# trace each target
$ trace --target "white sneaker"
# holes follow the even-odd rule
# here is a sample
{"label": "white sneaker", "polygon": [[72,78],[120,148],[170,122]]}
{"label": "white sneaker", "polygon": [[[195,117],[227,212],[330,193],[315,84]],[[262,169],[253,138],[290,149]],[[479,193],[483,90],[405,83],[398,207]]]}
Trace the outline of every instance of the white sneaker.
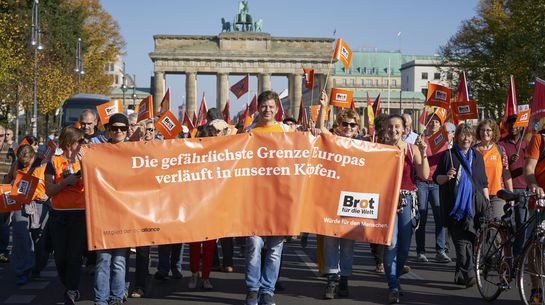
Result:
{"label": "white sneaker", "polygon": [[193,273],[189,281],[188,286],[189,289],[194,289],[196,288],[199,281],[199,274],[197,273]]}
{"label": "white sneaker", "polygon": [[428,262],[428,260],[426,256],[424,255],[426,254],[420,253],[418,254],[417,255],[417,261],[420,262]]}
{"label": "white sneaker", "polygon": [[213,285],[211,283],[209,279],[204,279],[202,285],[203,289],[206,290],[211,290],[213,289]]}

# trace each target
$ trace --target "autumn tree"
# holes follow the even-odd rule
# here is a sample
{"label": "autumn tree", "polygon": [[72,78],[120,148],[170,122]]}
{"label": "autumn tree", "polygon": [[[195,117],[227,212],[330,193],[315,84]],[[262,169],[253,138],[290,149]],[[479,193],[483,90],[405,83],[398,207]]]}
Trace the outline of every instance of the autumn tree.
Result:
{"label": "autumn tree", "polygon": [[478,101],[479,105],[484,106],[487,117],[497,117],[502,115],[509,82],[509,74],[515,76],[518,99],[523,103],[528,101],[532,91],[530,85],[536,77],[545,77],[545,30],[545,0],[482,0],[479,4],[477,16],[462,22],[460,29],[446,44],[440,48],[440,52],[446,62],[457,64],[449,70],[465,71],[475,97]]}

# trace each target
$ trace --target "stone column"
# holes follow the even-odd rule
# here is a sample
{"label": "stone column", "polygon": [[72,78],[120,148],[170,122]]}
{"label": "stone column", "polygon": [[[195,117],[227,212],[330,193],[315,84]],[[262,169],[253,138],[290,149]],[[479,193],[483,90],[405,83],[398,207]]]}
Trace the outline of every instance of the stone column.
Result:
{"label": "stone column", "polygon": [[303,75],[301,74],[294,74],[293,77],[293,86],[294,90],[293,95],[294,101],[293,116],[296,120],[298,117],[300,108],[300,104],[302,96],[302,85]]}
{"label": "stone column", "polygon": [[193,114],[195,113],[196,107],[196,97],[197,77],[197,73],[193,72],[187,72],[186,75],[186,111],[191,119],[193,119]]}
{"label": "stone column", "polygon": [[154,86],[153,99],[153,103],[154,111],[156,112],[160,111],[160,104],[165,93],[165,85],[166,87],[165,73],[163,72],[155,72],[154,75]]}
{"label": "stone column", "polygon": [[229,92],[228,75],[227,73],[218,73],[217,76],[217,94],[216,107],[219,111],[223,111],[228,97]]}
{"label": "stone column", "polygon": [[269,90],[271,90],[271,75],[269,74],[259,74],[258,79],[258,95],[264,91]]}

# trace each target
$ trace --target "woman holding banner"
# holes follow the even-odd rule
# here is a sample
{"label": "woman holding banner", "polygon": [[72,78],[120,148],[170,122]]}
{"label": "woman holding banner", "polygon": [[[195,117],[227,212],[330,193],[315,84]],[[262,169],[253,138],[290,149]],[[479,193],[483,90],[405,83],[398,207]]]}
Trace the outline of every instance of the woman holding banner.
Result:
{"label": "woman holding banner", "polygon": [[12,184],[18,174],[24,174],[31,175],[39,179],[39,181],[32,201],[23,205],[21,210],[13,212],[11,222],[13,230],[12,261],[17,277],[16,285],[23,285],[27,283],[30,276],[39,276],[40,271],[46,266],[48,256],[43,246],[42,235],[42,231],[47,220],[47,215],[48,207],[43,205],[49,197],[45,194],[44,177],[45,163],[42,163],[42,159],[35,157],[36,153],[34,147],[29,144],[25,144],[17,148],[16,158],[17,158],[9,174],[5,178]]}
{"label": "woman holding banner", "polygon": [[485,167],[482,155],[476,149],[472,148],[475,137],[474,127],[463,123],[456,128],[453,147],[442,154],[433,177],[434,181],[440,185],[440,198],[443,222],[447,227],[452,237],[456,252],[456,260],[455,283],[470,287],[475,284],[475,277],[473,259],[473,242],[486,208],[486,202],[488,198],[488,181],[485,171]]}
{"label": "woman holding banner", "polygon": [[[335,298],[335,294],[340,297],[345,297],[349,295],[348,286],[348,279],[352,274],[352,270],[354,247],[354,240],[336,237],[324,236],[324,272],[327,277],[327,283],[324,295],[324,299],[331,299]],[[360,117],[356,112],[351,109],[344,109],[336,115],[336,126],[333,130],[333,133],[338,136],[350,138],[357,138],[359,134],[361,123]],[[325,109],[328,103],[327,94],[323,91],[320,101],[321,105],[318,116],[317,128],[321,129],[321,133],[331,135],[332,133],[325,126]],[[337,288],[337,280],[340,273],[340,276]]]}
{"label": "woman holding banner", "polygon": [[487,119],[480,122],[477,127],[477,138],[480,142],[474,147],[483,157],[486,175],[488,179],[488,187],[491,204],[491,217],[495,218],[499,218],[504,215],[503,207],[506,202],[495,195],[500,189],[505,188],[511,191],[513,190],[512,180],[509,169],[508,157],[505,151],[501,146],[497,144],[500,138],[500,131],[498,126],[494,120]]}
{"label": "woman holding banner", "polygon": [[415,178],[424,179],[429,176],[429,166],[426,153],[427,147],[426,143],[419,137],[414,144],[409,144],[403,141],[402,137],[405,129],[405,120],[401,115],[389,115],[387,122],[387,144],[397,147],[404,154],[403,171],[401,181],[399,200],[397,208],[397,212],[393,230],[391,245],[385,248],[384,255],[384,266],[389,289],[388,299],[390,303],[399,303],[400,290],[399,278],[403,273],[404,268],[408,255],[412,237],[413,230],[417,227],[418,217],[418,213]]}
{"label": "woman holding banner", "polygon": [[62,155],[53,156],[45,171],[45,187],[47,195],[51,197],[52,208],[50,212],[49,228],[53,245],[56,266],[59,277],[66,290],[64,296],[65,304],[74,304],[80,298],[79,288],[82,260],[87,251],[86,238],[85,205],[84,188],[80,170],[81,168],[79,151],[84,139],[84,132],[72,126],[67,126],[62,129],[59,139],[59,146],[63,151]]}

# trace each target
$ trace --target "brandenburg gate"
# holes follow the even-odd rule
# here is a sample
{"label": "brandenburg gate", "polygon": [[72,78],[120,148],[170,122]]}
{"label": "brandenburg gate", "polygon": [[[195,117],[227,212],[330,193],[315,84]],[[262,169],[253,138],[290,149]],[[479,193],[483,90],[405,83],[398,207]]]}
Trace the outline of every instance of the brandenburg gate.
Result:
{"label": "brandenburg gate", "polygon": [[[191,115],[196,110],[197,100],[196,91],[198,74],[217,75],[217,94],[216,107],[222,111],[229,95],[229,75],[245,75],[258,76],[258,93],[271,88],[271,76],[288,76],[289,105],[288,114],[297,118],[302,93],[303,79],[303,68],[313,68],[315,72],[315,81],[319,83],[319,88],[323,88],[328,70],[333,71],[333,67],[330,63],[334,39],[328,38],[312,38],[274,37],[267,33],[260,32],[242,31],[233,32],[227,31],[214,36],[154,35],[155,48],[150,57],[154,64],[154,90],[153,95],[155,108],[159,109],[159,104],[165,92],[165,75],[170,74],[186,74],[186,111]],[[332,86],[332,81],[330,76],[327,86],[328,91]],[[319,96],[319,91],[313,93]]]}

